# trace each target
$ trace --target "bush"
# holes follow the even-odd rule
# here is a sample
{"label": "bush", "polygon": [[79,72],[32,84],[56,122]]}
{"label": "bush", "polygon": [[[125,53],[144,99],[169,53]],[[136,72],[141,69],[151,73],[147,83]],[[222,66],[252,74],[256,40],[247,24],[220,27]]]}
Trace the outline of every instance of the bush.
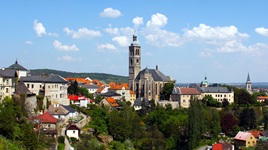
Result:
{"label": "bush", "polygon": [[59,144],[60,143],[64,143],[65,137],[63,136],[59,136],[58,139]]}

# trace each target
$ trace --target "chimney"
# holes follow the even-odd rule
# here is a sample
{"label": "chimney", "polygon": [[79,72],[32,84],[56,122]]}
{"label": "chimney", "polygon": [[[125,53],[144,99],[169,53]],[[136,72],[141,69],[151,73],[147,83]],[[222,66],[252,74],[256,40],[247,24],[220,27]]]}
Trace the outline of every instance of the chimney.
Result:
{"label": "chimney", "polygon": [[158,70],[158,65],[156,65],[156,70]]}

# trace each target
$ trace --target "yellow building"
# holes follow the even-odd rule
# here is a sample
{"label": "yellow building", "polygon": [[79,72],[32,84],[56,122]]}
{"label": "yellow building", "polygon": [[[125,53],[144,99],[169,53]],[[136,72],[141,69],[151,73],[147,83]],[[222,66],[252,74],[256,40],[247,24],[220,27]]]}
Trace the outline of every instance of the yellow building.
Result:
{"label": "yellow building", "polygon": [[239,131],[237,135],[235,136],[234,140],[236,144],[240,147],[240,146],[249,147],[254,146],[258,143],[256,143],[256,139],[251,133]]}

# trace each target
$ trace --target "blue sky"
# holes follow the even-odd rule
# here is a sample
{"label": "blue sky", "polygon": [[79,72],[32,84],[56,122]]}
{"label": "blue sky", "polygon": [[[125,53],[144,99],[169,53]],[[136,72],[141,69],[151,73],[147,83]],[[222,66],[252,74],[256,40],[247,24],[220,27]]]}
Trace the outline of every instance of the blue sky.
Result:
{"label": "blue sky", "polygon": [[48,1],[20,0],[9,0],[0,2],[0,33],[1,67],[8,67],[18,59],[19,63],[28,69],[41,69],[45,68],[75,72],[90,72],[107,73],[128,76],[128,47],[131,43],[134,30],[137,31],[138,39],[142,47],[142,68],[153,68],[157,65],[163,73],[176,79],[178,83],[193,82],[201,82],[206,74],[210,83],[223,82],[245,82],[249,71],[252,82],[268,82],[267,76],[268,72],[268,40],[267,1],[261,0],[252,1],[228,0],[217,2],[210,0],[201,1],[155,0],[138,0],[134,1],[120,0],[85,1],[61,0]]}

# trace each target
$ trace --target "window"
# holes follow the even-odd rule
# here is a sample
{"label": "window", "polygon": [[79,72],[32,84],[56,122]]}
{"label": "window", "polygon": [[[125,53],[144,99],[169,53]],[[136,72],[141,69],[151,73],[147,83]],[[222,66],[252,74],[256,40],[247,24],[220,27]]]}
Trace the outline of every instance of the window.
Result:
{"label": "window", "polygon": [[31,88],[34,88],[34,84],[33,85],[32,83]]}
{"label": "window", "polygon": [[183,100],[183,103],[185,103],[185,100]]}
{"label": "window", "polygon": [[9,88],[6,88],[6,92],[7,94],[9,90],[7,89]]}
{"label": "window", "polygon": [[6,80],[6,85],[9,85],[9,80]]}
{"label": "window", "polygon": [[73,134],[75,134],[75,130],[74,129]]}
{"label": "window", "polygon": [[31,87],[29,86],[31,85],[27,84],[27,88]]}

